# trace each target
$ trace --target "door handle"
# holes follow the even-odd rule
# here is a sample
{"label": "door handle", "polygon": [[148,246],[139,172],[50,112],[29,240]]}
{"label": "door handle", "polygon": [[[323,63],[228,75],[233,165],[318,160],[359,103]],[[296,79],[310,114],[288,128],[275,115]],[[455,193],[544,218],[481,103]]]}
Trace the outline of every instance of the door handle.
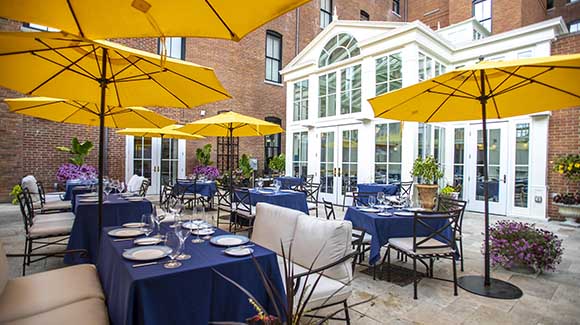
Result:
{"label": "door handle", "polygon": [[338,169],[338,176],[341,177],[342,176],[341,171],[342,173],[340,166]]}
{"label": "door handle", "polygon": [[503,176],[503,182],[504,184],[507,183],[507,178],[505,173]]}
{"label": "door handle", "polygon": [[333,168],[333,176],[336,177],[337,175],[337,168]]}

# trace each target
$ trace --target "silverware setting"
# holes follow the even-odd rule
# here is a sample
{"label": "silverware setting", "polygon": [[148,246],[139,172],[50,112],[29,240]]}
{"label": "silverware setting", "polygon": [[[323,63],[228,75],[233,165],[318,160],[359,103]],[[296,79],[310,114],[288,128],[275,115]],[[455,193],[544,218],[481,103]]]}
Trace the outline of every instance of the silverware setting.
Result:
{"label": "silverware setting", "polygon": [[[254,244],[250,244],[249,245],[245,245],[234,247],[228,248],[230,251],[234,250],[232,251],[240,250],[248,248],[255,246]],[[227,250],[224,250],[221,252],[225,252]]]}
{"label": "silverware setting", "polygon": [[112,240],[115,242],[127,241],[129,240],[133,240],[136,238],[134,237],[130,237],[126,238],[120,238]]}
{"label": "silverware setting", "polygon": [[155,262],[150,262],[137,264],[133,264],[132,267],[135,268],[147,266],[156,265],[160,263],[157,261],[153,261]]}

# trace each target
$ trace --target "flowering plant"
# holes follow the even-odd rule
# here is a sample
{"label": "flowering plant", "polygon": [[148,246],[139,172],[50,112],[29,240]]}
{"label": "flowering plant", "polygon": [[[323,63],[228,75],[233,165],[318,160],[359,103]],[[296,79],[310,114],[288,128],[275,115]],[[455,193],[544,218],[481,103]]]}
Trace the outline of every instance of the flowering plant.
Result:
{"label": "flowering plant", "polygon": [[580,155],[576,154],[575,156],[571,154],[566,156],[562,156],[558,158],[554,162],[554,171],[555,171],[573,181],[577,181],[580,180]]}
{"label": "flowering plant", "polygon": [[193,174],[196,175],[202,175],[206,177],[206,178],[210,180],[214,180],[220,176],[220,174],[219,170],[215,167],[211,166],[207,166],[197,165],[193,170]]}
{"label": "flowering plant", "polygon": [[537,228],[532,224],[507,220],[503,220],[495,223],[490,229],[490,252],[492,265],[501,265],[507,268],[511,268],[515,264],[519,263],[531,267],[538,272],[546,270],[553,271],[560,262],[563,251],[562,242],[554,233],[543,229]]}
{"label": "flowering plant", "polygon": [[93,179],[97,177],[97,172],[94,166],[84,164],[79,166],[71,163],[65,163],[59,167],[56,177],[59,182],[65,182],[72,179]]}

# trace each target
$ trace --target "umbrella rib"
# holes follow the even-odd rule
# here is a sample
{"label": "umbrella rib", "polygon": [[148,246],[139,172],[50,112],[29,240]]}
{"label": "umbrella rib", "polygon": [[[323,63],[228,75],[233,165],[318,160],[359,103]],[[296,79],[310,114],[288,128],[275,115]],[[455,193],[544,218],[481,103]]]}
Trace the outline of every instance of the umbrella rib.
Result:
{"label": "umbrella rib", "polygon": [[[505,79],[500,82],[496,87],[492,89],[491,85],[488,79],[488,84],[490,91],[490,95],[493,95],[497,89],[498,89],[513,76],[513,74],[517,72],[521,67],[522,66],[518,66],[513,72],[508,73],[508,74]],[[508,88],[510,88],[509,86]]]}
{"label": "umbrella rib", "polygon": [[[74,62],[57,50],[53,50],[53,52],[57,54],[64,59],[71,63]],[[77,65],[78,68],[83,71],[88,75],[92,77],[92,78],[96,78],[94,75],[85,69]],[[52,47],[50,46],[45,42],[40,39],[36,39],[38,42],[50,49],[52,49]],[[85,57],[84,55],[83,58]]]}
{"label": "umbrella rib", "polygon": [[[497,118],[501,118],[496,100],[494,94],[493,96],[493,91],[491,91],[489,97],[492,99],[493,105],[497,115]],[[489,80],[488,74],[486,72],[485,76],[485,80],[488,85],[488,89],[492,89],[491,84]]]}
{"label": "umbrella rib", "polygon": [[[111,71],[112,75],[111,80],[112,80],[111,84],[112,83],[115,89],[115,93],[117,100],[117,102],[118,106],[122,106],[120,98],[119,91],[116,80],[115,79],[115,74],[113,71],[113,65],[111,61],[110,54],[107,58],[109,66],[109,70]],[[116,53],[118,52],[116,51],[115,51]]]}
{"label": "umbrella rib", "polygon": [[524,67],[544,68],[551,67],[549,68],[567,69],[580,69],[580,67],[576,66],[554,66],[536,65],[525,65]]}
{"label": "umbrella rib", "polygon": [[[467,98],[475,99],[476,97],[476,96],[461,90],[458,88],[452,87],[436,80],[432,80],[432,82],[443,87],[448,88],[454,92],[457,91],[467,96]],[[463,85],[464,81],[460,84]],[[430,89],[427,91],[430,91],[431,87]]]}
{"label": "umbrella rib", "polygon": [[442,92],[430,90],[431,89],[427,89],[426,92],[436,94],[448,96],[451,96],[461,98],[470,99],[474,99],[473,97],[469,96],[458,95],[453,93],[454,92],[448,93]]}
{"label": "umbrella rib", "polygon": [[[521,80],[510,86],[492,95],[500,95],[506,92],[508,92],[522,87],[529,84],[529,80]],[[548,68],[548,69],[538,73],[530,77],[531,78],[533,79],[552,70],[552,68]],[[509,77],[513,77],[516,71],[512,72],[509,73]],[[507,72],[508,71],[504,72],[507,73]],[[496,89],[498,88],[497,86]]]}
{"label": "umbrella rib", "polygon": [[[159,81],[152,77],[149,78],[168,93],[171,95],[186,107],[190,107],[184,101],[172,92],[166,87],[162,85]],[[145,76],[146,75],[148,74],[139,67],[140,66],[135,65],[135,68],[142,72]],[[130,62],[127,57],[125,57],[122,53],[118,53],[122,58],[128,62]],[[143,61],[159,67],[159,66],[153,63],[148,60],[143,60]]]}
{"label": "umbrella rib", "polygon": [[[177,72],[171,69],[166,68],[166,72],[169,72],[179,76],[188,80],[195,83],[212,90],[221,94],[229,98],[231,98],[231,96],[230,95],[212,87],[201,82],[184,75]],[[143,61],[151,64],[155,66],[159,67],[159,65],[155,63],[154,63],[147,59],[143,59]]]}
{"label": "umbrella rib", "polygon": [[80,75],[89,79],[96,79],[96,77],[89,73],[90,74],[85,74],[79,71],[72,69],[69,68],[75,64],[72,64],[68,66],[48,58],[41,55],[34,53],[30,54],[39,58],[49,62],[57,66],[59,66],[67,70]]}
{"label": "umbrella rib", "polygon": [[[465,82],[470,78],[465,78],[457,88],[444,99],[441,103],[430,115],[426,120],[425,123],[429,123],[430,119],[437,113],[450,98],[455,96],[454,92],[457,91],[462,92],[459,88],[465,84]],[[458,96],[456,97],[461,97],[471,99],[471,98],[464,96]]]}
{"label": "umbrella rib", "polygon": [[[12,110],[9,111],[13,112],[19,112],[31,109],[47,106],[55,104],[60,102],[60,101],[58,102],[51,102],[43,103],[35,105],[19,108]],[[64,102],[66,101],[61,101]]]}
{"label": "umbrella rib", "polygon": [[80,36],[85,37],[84,33],[81,27],[75,12],[70,1],[71,0],[67,0],[67,4],[69,8],[69,10],[74,20],[78,30]]}
{"label": "umbrella rib", "polygon": [[231,37],[235,40],[239,40],[239,38],[230,28],[225,22],[209,1],[210,0],[205,0],[206,4],[209,6],[216,16],[220,21],[223,25],[228,31],[229,32]]}
{"label": "umbrella rib", "polygon": [[116,73],[112,75],[113,78],[117,78],[115,77],[119,75],[119,74],[123,72],[132,66],[135,66],[137,62],[142,61],[142,59],[141,57],[137,57],[137,58],[138,59],[133,62],[127,60],[130,64],[125,66]]}
{"label": "umbrella rib", "polygon": [[23,54],[31,54],[56,50],[70,49],[86,47],[90,47],[91,45],[92,44],[89,44],[85,45],[73,45],[60,47],[56,47],[44,49],[26,50],[22,51],[8,52],[4,53],[0,53],[0,56],[9,56]]}
{"label": "umbrella rib", "polygon": [[[580,95],[575,94],[566,90],[555,87],[540,81],[523,76],[514,73],[513,75],[517,77],[527,81],[530,83],[536,83],[551,89],[565,93],[572,96],[580,99]],[[549,70],[544,72],[544,73],[552,70],[556,67],[550,67],[550,69]],[[505,73],[507,72],[503,70],[498,68],[496,69],[499,70]],[[508,92],[505,90],[501,92],[503,93]]]}

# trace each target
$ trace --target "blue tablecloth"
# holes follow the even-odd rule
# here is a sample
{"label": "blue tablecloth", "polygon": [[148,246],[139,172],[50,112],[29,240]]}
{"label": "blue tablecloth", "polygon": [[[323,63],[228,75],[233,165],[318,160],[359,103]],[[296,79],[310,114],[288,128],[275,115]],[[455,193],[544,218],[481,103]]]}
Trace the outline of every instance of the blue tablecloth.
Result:
{"label": "blue tablecloth", "polygon": [[366,183],[358,183],[357,186],[359,192],[363,192],[376,193],[381,192],[381,191],[385,193],[385,195],[397,195],[399,192],[399,185],[397,184],[386,184]]}
{"label": "blue tablecloth", "polygon": [[298,185],[302,185],[304,182],[303,178],[297,177],[286,176],[282,176],[280,177],[276,177],[275,180],[279,180],[281,183],[281,188],[284,189],[290,189],[290,188]]}
{"label": "blue tablecloth", "polygon": [[[390,238],[413,237],[413,217],[389,216],[385,217],[372,213],[363,212],[353,207],[349,207],[345,215],[345,220],[351,221],[354,227],[363,229],[372,236],[369,264],[374,264],[380,260],[380,248],[386,244]],[[433,220],[430,225],[436,228],[445,226],[445,220],[438,220]],[[431,233],[427,228],[419,226],[417,233],[421,236],[426,236]],[[451,239],[451,230],[450,228],[445,231],[444,235]]]}
{"label": "blue tablecloth", "polygon": [[71,202],[71,206],[74,207],[76,203],[76,197],[77,195],[91,192],[90,186],[82,185],[84,186],[77,186],[72,188],[71,192],[71,196],[70,198]]}
{"label": "blue tablecloth", "polygon": [[[252,293],[255,297],[270,313],[274,313],[273,304],[268,297],[251,257],[228,257],[221,251],[225,248],[215,246],[207,242],[200,244],[192,244],[190,238],[186,242],[185,252],[193,257],[189,260],[181,261],[183,265],[176,269],[165,269],[161,264],[132,269],[131,265],[135,263],[122,258],[123,250],[134,245],[129,241],[115,242],[105,233],[112,228],[104,228],[97,268],[102,286],[105,292],[111,324],[207,324],[211,321],[228,321],[243,322],[256,313],[244,293],[214,272],[212,268],[232,279]],[[275,253],[257,245],[254,248],[254,256],[265,274],[280,292],[284,294],[282,280]],[[225,232],[218,229],[214,236]],[[164,224],[164,230],[170,229]]]}
{"label": "blue tablecloth", "polygon": [[308,214],[308,207],[306,199],[306,194],[302,192],[289,190],[282,190],[276,193],[275,191],[266,189],[259,190],[255,189],[250,189],[250,197],[252,205],[255,205],[259,202],[263,202],[304,212],[306,214]]}
{"label": "blue tablecloth", "polygon": [[[81,203],[78,199],[74,208],[75,218],[68,243],[68,249],[87,249],[89,254],[88,258],[80,258],[78,254],[72,255],[66,255],[64,260],[66,264],[96,263],[98,250],[98,208],[97,203]],[[102,223],[103,227],[118,226],[128,222],[140,222],[143,213],[152,213],[152,206],[150,202],[146,200],[139,202],[130,202],[122,198],[117,194],[111,194],[108,200],[103,206],[103,218]]]}
{"label": "blue tablecloth", "polygon": [[179,181],[174,185],[180,190],[185,187],[186,193],[196,193],[210,198],[214,196],[217,190],[216,181],[202,182],[197,182],[195,185],[193,181],[186,182],[184,181]]}
{"label": "blue tablecloth", "polygon": [[87,185],[96,184],[96,182],[95,181],[87,180],[69,180],[67,181],[66,182],[65,189],[64,200],[71,200],[72,198],[72,191],[75,187],[79,186],[83,186]]}

